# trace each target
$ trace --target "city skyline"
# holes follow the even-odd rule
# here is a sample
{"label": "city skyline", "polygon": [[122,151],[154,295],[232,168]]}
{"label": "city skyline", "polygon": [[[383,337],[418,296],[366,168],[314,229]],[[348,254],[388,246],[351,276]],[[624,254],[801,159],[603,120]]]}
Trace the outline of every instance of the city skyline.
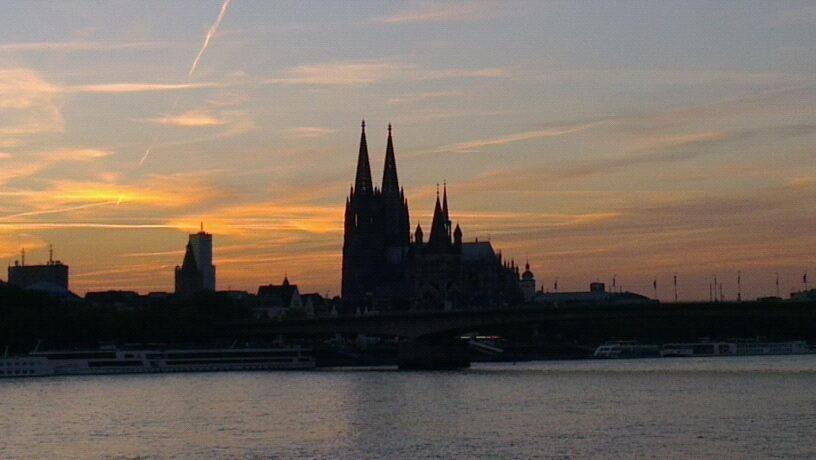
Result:
{"label": "city skyline", "polygon": [[[708,299],[708,281],[716,274],[735,298],[737,271],[742,272],[743,299],[775,294],[775,274],[780,272],[782,294],[801,287],[802,273],[815,270],[816,167],[814,153],[816,101],[814,8],[806,3],[753,4],[743,10],[702,3],[693,6],[637,4],[577,5],[528,3],[522,16],[495,3],[360,3],[349,6],[287,3],[271,4],[237,1],[186,5],[128,4],[99,9],[93,4],[47,5],[37,10],[39,29],[27,8],[10,6],[0,35],[0,255],[11,262],[25,246],[29,263],[45,261],[49,242],[71,269],[71,288],[78,292],[107,289],[173,290],[173,267],[181,264],[187,235],[203,224],[214,237],[214,262],[218,267],[218,289],[249,289],[289,276],[316,291],[339,294],[344,200],[353,176],[360,118],[366,117],[373,176],[380,176],[388,122],[394,124],[394,143],[408,200],[412,203],[411,227],[430,224],[436,184],[447,180],[457,218],[471,238],[490,239],[522,265],[528,258],[538,281],[550,289],[557,277],[560,290],[583,290],[596,279],[649,295],[656,276],[661,300],[673,299],[672,275],[679,273],[681,299]],[[587,30],[566,29],[581,20]]]}

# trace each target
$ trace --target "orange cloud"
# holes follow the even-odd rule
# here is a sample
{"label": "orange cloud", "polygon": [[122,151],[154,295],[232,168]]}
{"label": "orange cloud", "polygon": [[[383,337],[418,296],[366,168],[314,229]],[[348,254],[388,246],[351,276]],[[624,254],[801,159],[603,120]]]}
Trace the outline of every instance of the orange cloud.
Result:
{"label": "orange cloud", "polygon": [[192,90],[217,87],[220,84],[207,82],[195,83],[144,83],[130,82],[128,83],[119,83],[97,84],[82,85],[65,88],[66,93],[67,92],[106,94],[118,94],[148,92],[162,92],[184,90]]}
{"label": "orange cloud", "polygon": [[106,157],[112,155],[111,151],[103,149],[81,148],[72,149],[70,148],[63,148],[36,154],[39,156],[53,162],[68,161],[87,161]]}
{"label": "orange cloud", "polygon": [[191,110],[178,115],[149,119],[149,121],[161,124],[167,126],[190,127],[204,127],[219,126],[225,124],[225,121],[217,118],[210,113],[205,111],[199,111]]}
{"label": "orange cloud", "polygon": [[60,132],[64,132],[64,122],[61,111],[62,100],[61,95],[61,87],[45,80],[38,72],[23,68],[0,69],[0,134],[8,136],[28,136],[36,134]]}
{"label": "orange cloud", "polygon": [[304,138],[315,138],[324,136],[335,132],[335,129],[320,127],[298,127],[294,128],[290,128],[285,131],[295,137]]}
{"label": "orange cloud", "polygon": [[500,68],[459,69],[428,69],[400,62],[388,60],[369,60],[367,61],[338,61],[303,65],[288,69],[279,76],[265,80],[266,84],[322,86],[355,86],[368,85],[388,81],[414,81],[467,78],[496,78],[509,76],[507,70]]}
{"label": "orange cloud", "polygon": [[314,234],[336,234],[342,231],[342,223],[343,209],[337,206],[282,205],[277,203],[255,203],[223,207],[203,214],[175,219],[168,223],[179,228],[196,229],[201,221],[205,222],[207,228],[215,233],[233,235],[254,235],[260,232],[294,232]]}

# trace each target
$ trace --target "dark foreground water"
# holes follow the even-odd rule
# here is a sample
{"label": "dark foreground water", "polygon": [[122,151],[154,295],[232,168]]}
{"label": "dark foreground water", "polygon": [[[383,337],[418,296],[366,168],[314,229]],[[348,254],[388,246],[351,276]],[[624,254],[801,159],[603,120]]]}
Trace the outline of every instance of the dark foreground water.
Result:
{"label": "dark foreground water", "polygon": [[460,372],[399,372],[389,369],[262,373],[224,373],[72,377],[0,381],[0,457],[321,457],[325,458],[490,457],[514,458],[543,457],[816,457],[816,356],[767,357],[560,362],[482,365]]}

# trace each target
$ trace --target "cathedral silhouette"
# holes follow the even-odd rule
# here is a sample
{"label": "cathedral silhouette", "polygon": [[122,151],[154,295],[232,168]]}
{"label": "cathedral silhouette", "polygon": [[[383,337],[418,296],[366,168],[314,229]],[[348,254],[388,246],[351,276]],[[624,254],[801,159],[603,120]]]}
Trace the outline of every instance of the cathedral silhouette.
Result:
{"label": "cathedral silhouette", "polygon": [[419,223],[412,237],[410,230],[409,206],[404,191],[399,185],[391,127],[389,123],[382,183],[380,188],[373,186],[365,129],[363,120],[358,156],[355,181],[346,200],[342,276],[342,297],[345,308],[352,311],[440,310],[501,307],[523,301],[518,267],[514,261],[505,262],[488,241],[463,242],[463,231],[458,224],[454,229],[449,215],[447,185],[443,190],[441,199],[438,187],[434,213],[427,243]]}

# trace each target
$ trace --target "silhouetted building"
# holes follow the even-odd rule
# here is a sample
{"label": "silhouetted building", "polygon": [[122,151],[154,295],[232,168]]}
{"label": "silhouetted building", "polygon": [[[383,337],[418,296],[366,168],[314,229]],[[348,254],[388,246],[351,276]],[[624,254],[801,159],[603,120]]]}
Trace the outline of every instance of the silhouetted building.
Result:
{"label": "silhouetted building", "polygon": [[103,291],[87,292],[84,298],[86,302],[95,307],[110,307],[118,309],[133,309],[144,305],[145,301],[145,297],[140,296],[136,291],[111,290]]}
{"label": "silhouetted building", "polygon": [[202,230],[195,234],[190,234],[182,265],[175,268],[175,294],[189,295],[199,291],[215,291],[215,267],[212,263],[212,235],[205,232]]}
{"label": "silhouetted building", "polygon": [[337,316],[337,312],[333,308],[331,299],[326,299],[318,293],[306,293],[301,295],[301,300],[304,308],[307,313],[311,312],[311,315],[318,317],[330,317]]}
{"label": "silhouetted building", "polygon": [[797,302],[809,302],[816,301],[816,289],[812,289],[808,290],[790,293],[790,300]]}
{"label": "silhouetted building", "polygon": [[431,228],[431,232],[428,241],[424,242],[424,234],[419,224],[415,232],[414,240],[407,258],[408,262],[409,296],[413,309],[449,309],[494,308],[522,302],[518,269],[513,261],[504,262],[500,253],[496,252],[489,241],[463,242],[463,232],[459,224],[452,228],[448,200],[447,187],[445,186],[441,200],[438,193]]}
{"label": "silhouetted building", "polygon": [[525,302],[531,302],[535,295],[535,291],[536,285],[533,273],[531,272],[529,262],[525,264],[525,270],[521,276],[521,280],[519,283]]}
{"label": "silhouetted building", "polygon": [[499,306],[520,301],[522,297],[518,285],[518,268],[504,263],[488,242],[464,243],[462,230],[458,225],[453,229],[448,208],[447,186],[441,199],[438,192],[429,238],[425,243],[423,229],[418,225],[411,242],[409,210],[403,189],[399,185],[391,128],[389,124],[382,184],[381,188],[373,187],[365,130],[363,121],[355,180],[346,202],[344,234],[342,281],[342,299],[348,310],[362,311],[371,310],[440,309]]}
{"label": "silhouetted building", "polygon": [[358,156],[355,182],[346,201],[341,294],[345,303],[355,306],[370,306],[375,299],[380,303],[390,303],[400,300],[393,295],[404,291],[404,281],[405,257],[408,251],[410,235],[408,205],[403,192],[399,185],[390,124],[389,126],[385,162],[381,189],[373,186],[365,132],[365,122],[363,122]]}
{"label": "silhouetted building", "polygon": [[22,262],[16,260],[13,266],[8,266],[8,284],[14,286],[26,289],[39,291],[55,295],[66,295],[70,294],[68,290],[69,282],[69,267],[58,260],[53,260],[53,251],[49,248],[49,260],[44,265],[25,265],[25,252],[23,251]]}
{"label": "silhouetted building", "polygon": [[281,285],[271,285],[260,286],[258,290],[258,308],[259,316],[273,317],[277,317],[286,313],[290,310],[303,308],[303,303],[299,291],[298,286],[289,282],[288,277],[285,277]]}
{"label": "silhouetted building", "polygon": [[643,303],[657,303],[659,302],[642,295],[630,292],[612,292],[606,291],[604,283],[598,282],[592,282],[588,292],[537,292],[533,300],[535,303],[559,306],[574,304],[620,304]]}
{"label": "silhouetted building", "polygon": [[203,290],[204,284],[203,276],[197,264],[192,246],[188,241],[183,262],[181,266],[176,266],[175,271],[175,293],[179,295],[191,295]]}
{"label": "silhouetted building", "polygon": [[198,269],[202,276],[202,286],[204,290],[212,291],[216,291],[216,269],[212,262],[212,235],[203,231],[203,223],[198,233],[189,235],[189,240],[195,259]]}

